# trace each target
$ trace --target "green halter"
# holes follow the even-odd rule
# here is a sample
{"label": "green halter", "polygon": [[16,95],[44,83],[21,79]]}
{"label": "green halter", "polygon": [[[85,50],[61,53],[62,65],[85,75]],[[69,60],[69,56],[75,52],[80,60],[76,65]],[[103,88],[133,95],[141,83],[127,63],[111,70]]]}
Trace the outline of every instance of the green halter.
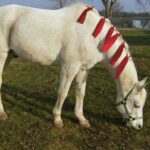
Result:
{"label": "green halter", "polygon": [[129,117],[125,118],[125,121],[133,121],[138,119],[142,119],[144,117],[132,117],[132,115],[129,111],[126,105],[128,98],[133,91],[136,85],[135,83],[134,85],[128,93],[124,98],[122,101],[116,103],[116,107],[117,106],[123,105],[128,116]]}

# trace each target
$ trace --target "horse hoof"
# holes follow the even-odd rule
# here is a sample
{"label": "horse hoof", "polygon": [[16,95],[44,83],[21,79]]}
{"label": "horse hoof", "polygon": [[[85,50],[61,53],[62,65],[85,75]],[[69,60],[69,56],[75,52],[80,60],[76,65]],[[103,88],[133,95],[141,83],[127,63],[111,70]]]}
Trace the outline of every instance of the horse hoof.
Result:
{"label": "horse hoof", "polygon": [[54,121],[54,126],[57,128],[62,128],[64,126],[62,121]]}
{"label": "horse hoof", "polygon": [[80,120],[80,126],[84,127],[85,128],[90,128],[91,127],[89,121],[87,119],[86,121],[82,121],[82,123]]}
{"label": "horse hoof", "polygon": [[1,112],[3,113],[0,113],[0,121],[4,121],[8,119],[8,117],[6,113],[5,112]]}

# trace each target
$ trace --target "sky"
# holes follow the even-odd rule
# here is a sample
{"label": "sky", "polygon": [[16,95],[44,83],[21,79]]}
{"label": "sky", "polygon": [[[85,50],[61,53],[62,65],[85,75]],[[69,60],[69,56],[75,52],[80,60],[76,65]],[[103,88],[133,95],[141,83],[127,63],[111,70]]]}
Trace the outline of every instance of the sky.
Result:
{"label": "sky", "polygon": [[[40,8],[50,9],[50,8],[54,7],[54,6],[56,3],[55,4],[55,0],[53,0],[54,2],[50,2],[50,0],[0,0],[0,6],[2,6],[8,4],[20,4],[22,5],[35,7]],[[119,0],[121,4],[123,7],[123,11],[132,12],[143,12],[145,11],[150,12],[150,6],[148,6],[145,8],[144,9],[137,4],[136,1],[137,0]],[[103,4],[102,6],[101,0],[77,0],[75,1],[80,1],[88,3],[93,6],[97,8],[98,10],[102,10],[103,8]]]}

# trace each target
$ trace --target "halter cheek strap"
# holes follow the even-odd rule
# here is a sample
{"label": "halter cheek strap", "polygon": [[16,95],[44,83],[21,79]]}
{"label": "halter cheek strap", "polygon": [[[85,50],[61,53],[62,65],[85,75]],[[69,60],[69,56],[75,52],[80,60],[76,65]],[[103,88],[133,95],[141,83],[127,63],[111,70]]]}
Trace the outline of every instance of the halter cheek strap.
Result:
{"label": "halter cheek strap", "polygon": [[117,106],[123,105],[128,117],[123,120],[128,121],[133,121],[139,119],[143,119],[143,117],[132,117],[132,115],[129,111],[126,105],[129,95],[130,96],[134,89],[136,85],[135,83],[134,85],[128,93],[124,98],[122,101],[116,103],[116,107]]}

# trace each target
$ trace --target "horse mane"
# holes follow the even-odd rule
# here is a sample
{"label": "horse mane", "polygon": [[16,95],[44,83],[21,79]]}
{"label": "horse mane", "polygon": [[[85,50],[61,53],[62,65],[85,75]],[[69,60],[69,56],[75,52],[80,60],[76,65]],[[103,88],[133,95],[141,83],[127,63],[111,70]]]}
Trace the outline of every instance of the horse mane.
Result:
{"label": "horse mane", "polygon": [[[129,48],[127,44],[124,40],[119,32],[111,23],[107,18],[103,17],[98,14],[98,16],[97,20],[99,20],[95,27],[95,28],[92,35],[96,40],[97,36],[101,34],[102,30],[104,30],[104,26],[106,26],[106,23],[109,24],[108,27],[108,29],[105,36],[104,37],[104,42],[101,48],[101,51],[104,53],[109,53],[110,50],[113,45],[118,41],[117,43],[120,43],[115,47],[119,47],[114,50],[114,54],[109,58],[109,63],[112,67],[113,69],[114,65],[118,62],[119,59],[119,65],[117,65],[117,68],[115,72],[115,77],[116,79],[119,78],[120,75],[124,69],[127,64],[129,60],[130,56]],[[85,5],[83,6],[86,7],[82,11],[78,19],[77,20],[78,23],[83,24],[85,23],[88,13],[93,12],[93,7],[87,5],[78,3],[80,4],[75,5],[78,7],[81,6]],[[120,58],[121,56],[121,60],[120,62]]]}

